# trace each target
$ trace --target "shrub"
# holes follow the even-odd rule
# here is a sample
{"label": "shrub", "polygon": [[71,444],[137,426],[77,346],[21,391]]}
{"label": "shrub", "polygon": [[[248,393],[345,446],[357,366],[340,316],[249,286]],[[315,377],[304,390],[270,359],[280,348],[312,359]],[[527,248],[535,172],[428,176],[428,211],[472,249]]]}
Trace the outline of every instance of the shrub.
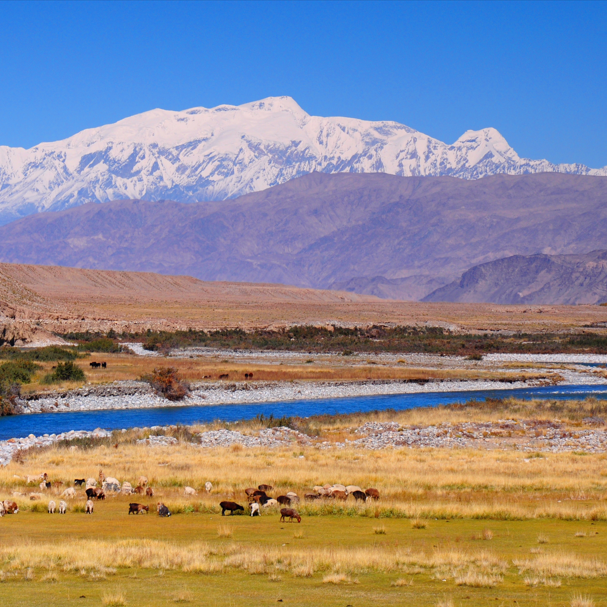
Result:
{"label": "shrub", "polygon": [[166,367],[162,368],[154,369],[153,373],[142,377],[141,379],[148,382],[157,394],[164,397],[169,400],[174,401],[178,401],[184,399],[190,392],[190,385],[182,379],[175,368]]}
{"label": "shrub", "polygon": [[73,349],[69,349],[57,346],[47,346],[47,347],[24,350],[10,347],[0,349],[0,357],[15,360],[48,362],[63,360],[73,360],[77,358],[77,352]]}
{"label": "shrub", "polygon": [[81,381],[86,379],[85,372],[72,361],[68,361],[64,363],[59,363],[52,373],[46,375],[43,379],[43,383],[50,384],[65,381]]}
{"label": "shrub", "polygon": [[122,351],[122,346],[111,339],[106,337],[92,340],[78,346],[79,350],[87,352],[110,353],[117,353]]}

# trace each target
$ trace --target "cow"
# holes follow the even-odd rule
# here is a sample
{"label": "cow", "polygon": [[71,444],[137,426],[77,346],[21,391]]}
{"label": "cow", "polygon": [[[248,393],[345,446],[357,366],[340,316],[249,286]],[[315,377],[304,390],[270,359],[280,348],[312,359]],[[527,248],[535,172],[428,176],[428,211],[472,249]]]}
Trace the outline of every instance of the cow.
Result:
{"label": "cow", "polygon": [[256,516],[260,516],[261,514],[260,508],[258,503],[253,503],[251,506],[251,517]]}
{"label": "cow", "polygon": [[59,504],[59,514],[66,514],[67,508],[67,504],[66,502],[62,500]]}
{"label": "cow", "polygon": [[86,479],[74,479],[74,486],[81,486],[85,484],[86,483]]}
{"label": "cow", "polygon": [[159,502],[157,505],[157,511],[159,516],[162,517],[170,517],[171,515],[170,511],[169,510],[163,503]]}
{"label": "cow", "polygon": [[291,504],[291,499],[288,497],[284,495],[282,495],[277,498],[276,498],[279,504],[287,506]]}
{"label": "cow", "polygon": [[107,364],[106,362],[102,362],[101,365],[101,367],[105,369],[107,368]]}
{"label": "cow", "polygon": [[356,490],[358,491],[353,491],[352,493],[353,497],[354,495],[355,501],[361,501],[365,502],[367,500],[367,496],[364,492],[360,491]]}
{"label": "cow", "polygon": [[96,369],[102,366],[101,365],[101,364],[97,362],[93,361],[89,363],[89,364],[91,368]]}
{"label": "cow", "polygon": [[129,506],[129,510],[128,514],[135,514],[146,513],[146,515],[149,511],[149,506],[140,504],[138,503],[130,503]]}
{"label": "cow", "polygon": [[284,522],[287,517],[292,523],[295,518],[300,524],[301,518],[297,511],[293,509],[289,508],[283,508],[279,511],[281,512],[280,522]]}
{"label": "cow", "polygon": [[50,514],[54,514],[56,509],[56,505],[55,501],[51,500],[48,505],[48,513]]}
{"label": "cow", "polygon": [[147,487],[145,492],[146,496],[151,497],[154,495],[153,489],[151,487]]}
{"label": "cow", "polygon": [[244,376],[246,380],[254,378],[253,377],[253,373],[245,373]]}
{"label": "cow", "polygon": [[234,502],[227,501],[223,501],[219,504],[222,510],[222,516],[224,516],[226,511],[230,511],[231,515],[238,511],[244,511],[244,507]]}
{"label": "cow", "polygon": [[85,514],[93,514],[94,509],[94,505],[92,501],[90,499],[86,501]]}
{"label": "cow", "polygon": [[365,491],[366,495],[376,501],[379,500],[380,496],[379,491],[374,488],[370,488]]}

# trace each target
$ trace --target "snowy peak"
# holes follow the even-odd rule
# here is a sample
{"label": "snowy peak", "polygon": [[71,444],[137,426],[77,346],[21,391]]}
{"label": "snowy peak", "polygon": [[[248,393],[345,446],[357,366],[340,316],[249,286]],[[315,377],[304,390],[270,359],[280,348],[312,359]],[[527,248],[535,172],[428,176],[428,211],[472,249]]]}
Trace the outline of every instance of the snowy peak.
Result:
{"label": "snowy peak", "polygon": [[83,131],[62,141],[42,143],[30,149],[0,147],[0,224],[38,211],[63,209],[93,201],[140,198],[151,200],[170,199],[185,202],[226,199],[270,187],[311,172],[380,172],[404,176],[425,175],[449,175],[467,179],[475,179],[499,173],[516,174],[546,172],[607,175],[607,169],[590,169],[582,165],[554,165],[544,160],[521,159],[497,130],[490,128],[466,132],[451,146],[399,123],[388,121],[367,121],[351,118],[310,116],[290,96],[268,98],[238,106],[223,105],[212,108],[197,107],[182,111],[156,109],[126,118],[115,123]]}

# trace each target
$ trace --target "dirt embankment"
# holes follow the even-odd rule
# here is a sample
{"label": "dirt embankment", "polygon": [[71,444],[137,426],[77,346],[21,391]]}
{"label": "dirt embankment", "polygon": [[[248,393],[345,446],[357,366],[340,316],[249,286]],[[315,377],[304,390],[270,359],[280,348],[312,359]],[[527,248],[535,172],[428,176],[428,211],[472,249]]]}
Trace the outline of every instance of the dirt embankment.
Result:
{"label": "dirt embankment", "polygon": [[152,273],[91,270],[50,266],[0,264],[0,342],[19,344],[48,341],[53,333],[66,333],[74,331],[95,331],[140,332],[148,329],[159,330],[212,329],[241,327],[246,329],[287,326],[295,324],[336,325],[358,325],[385,324],[435,326],[466,332],[489,331],[569,331],[587,327],[603,332],[607,327],[607,308],[598,306],[502,306],[491,304],[451,304],[390,301],[346,292],[299,288],[282,285],[220,282],[205,282],[186,276],[170,276]]}

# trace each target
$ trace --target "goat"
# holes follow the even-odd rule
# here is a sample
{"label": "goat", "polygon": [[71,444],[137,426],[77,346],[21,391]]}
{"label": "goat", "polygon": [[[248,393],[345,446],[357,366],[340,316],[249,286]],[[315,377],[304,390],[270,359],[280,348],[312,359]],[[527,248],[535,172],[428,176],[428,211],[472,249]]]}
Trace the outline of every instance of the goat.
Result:
{"label": "goat", "polygon": [[360,491],[356,490],[358,491],[353,491],[352,493],[353,497],[354,495],[355,501],[361,501],[365,502],[367,499],[367,495],[362,491]]}
{"label": "goat", "polygon": [[213,487],[212,483],[209,481],[208,480],[205,484],[205,490],[208,494],[209,493],[212,491]]}
{"label": "goat", "polygon": [[291,504],[291,499],[288,497],[284,495],[277,497],[276,499],[279,504],[287,506]]}
{"label": "goat", "polygon": [[86,483],[86,479],[74,479],[74,486],[81,486],[85,484]]}
{"label": "goat", "polygon": [[54,514],[56,509],[56,505],[55,501],[51,500],[48,505],[48,513],[50,514]]}
{"label": "goat", "polygon": [[90,499],[86,501],[85,514],[93,514],[94,509],[94,505],[92,501]]}
{"label": "goat", "polygon": [[376,501],[379,500],[380,496],[379,491],[374,488],[370,488],[365,491],[366,495]]}
{"label": "goat", "polygon": [[289,508],[282,508],[280,512],[281,512],[280,522],[284,522],[286,518],[289,518],[292,523],[293,519],[297,519],[298,523],[302,522],[301,521],[301,517],[296,510]]}
{"label": "goat", "polygon": [[67,504],[66,502],[62,500],[59,504],[59,514],[66,514],[67,508]]}
{"label": "goat", "polygon": [[136,503],[130,503],[129,506],[129,510],[128,514],[135,514],[146,513],[146,515],[149,511],[149,506],[144,505]]}
{"label": "goat", "polygon": [[251,506],[251,517],[256,516],[260,516],[261,514],[260,508],[258,503],[253,503]]}
{"label": "goat", "polygon": [[151,497],[154,495],[153,489],[151,487],[147,487],[145,492],[146,496]]}

